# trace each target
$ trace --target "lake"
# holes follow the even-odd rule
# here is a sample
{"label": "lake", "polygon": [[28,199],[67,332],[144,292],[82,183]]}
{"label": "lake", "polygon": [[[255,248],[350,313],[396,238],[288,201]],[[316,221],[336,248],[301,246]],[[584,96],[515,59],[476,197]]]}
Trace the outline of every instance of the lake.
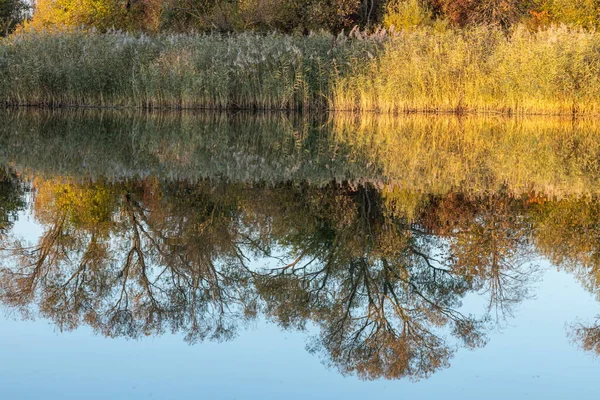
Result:
{"label": "lake", "polygon": [[147,113],[122,110],[0,111],[0,337],[2,398],[13,399],[52,398],[69,399],[177,399],[198,397],[214,399],[398,398],[533,399],[597,398],[595,383],[600,367],[600,124],[594,119],[467,117],[428,115],[389,116],[344,114],[307,116],[290,113]]}

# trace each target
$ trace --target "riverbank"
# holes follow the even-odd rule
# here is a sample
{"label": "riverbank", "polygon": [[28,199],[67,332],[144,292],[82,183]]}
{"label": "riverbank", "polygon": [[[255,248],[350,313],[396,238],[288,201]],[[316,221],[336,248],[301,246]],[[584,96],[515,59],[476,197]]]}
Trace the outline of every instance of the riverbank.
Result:
{"label": "riverbank", "polygon": [[122,33],[99,34],[86,32],[20,34],[0,41],[0,103],[9,106],[74,107],[127,107],[143,109],[201,109],[314,110],[395,113],[415,112],[526,115],[600,115],[600,34],[560,27],[533,33],[517,26],[509,35],[491,28],[464,30],[436,30],[429,28],[391,34],[383,31],[369,35],[357,33],[335,36],[325,33],[304,36],[243,34],[233,35],[134,35]]}

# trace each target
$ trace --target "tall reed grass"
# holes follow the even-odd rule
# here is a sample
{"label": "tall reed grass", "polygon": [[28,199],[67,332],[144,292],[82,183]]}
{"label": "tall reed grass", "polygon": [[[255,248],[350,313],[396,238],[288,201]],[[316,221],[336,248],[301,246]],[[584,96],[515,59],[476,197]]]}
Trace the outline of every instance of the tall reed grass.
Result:
{"label": "tall reed grass", "polygon": [[550,28],[544,31],[532,32],[518,26],[508,35],[498,30],[483,28],[461,31],[424,29],[391,35],[376,58],[366,65],[353,61],[356,68],[336,82],[332,102],[337,108],[357,110],[372,110],[382,112],[420,111],[437,112],[478,112],[514,114],[600,114],[600,33],[577,30],[562,26]]}
{"label": "tall reed grass", "polygon": [[419,111],[434,112],[529,114],[600,114],[600,33],[557,27],[534,33],[518,26],[510,34],[491,28],[480,28],[462,31],[428,28],[393,33],[382,31],[368,35],[355,31],[348,35],[333,36],[325,33],[302,36],[242,34],[228,36],[211,34],[145,36],[115,32],[103,35],[92,32],[48,33],[24,33],[0,41],[0,102],[10,105],[72,106],[121,106],[141,108],[290,109],[370,111],[396,113]]}
{"label": "tall reed grass", "polygon": [[213,35],[174,35],[154,37],[121,33],[100,34],[79,32],[46,34],[36,33],[14,36],[0,43],[0,101],[11,105],[88,106],[127,106],[143,108],[288,109],[328,108],[333,82],[349,68],[344,60],[366,57],[372,42],[340,39],[324,34],[307,37],[276,34],[262,36],[248,33],[233,36]]}

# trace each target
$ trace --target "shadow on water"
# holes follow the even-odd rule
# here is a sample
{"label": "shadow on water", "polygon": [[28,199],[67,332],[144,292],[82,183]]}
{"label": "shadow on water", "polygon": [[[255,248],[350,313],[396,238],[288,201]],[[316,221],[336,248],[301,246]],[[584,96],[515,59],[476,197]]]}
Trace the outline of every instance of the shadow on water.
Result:
{"label": "shadow on water", "polygon": [[[361,119],[349,116],[309,119],[293,115],[127,115],[113,112],[36,113],[3,113],[0,125],[0,158],[4,165],[0,179],[0,303],[25,317],[42,316],[64,331],[86,325],[104,336],[138,338],[170,332],[182,333],[188,343],[232,339],[249,321],[263,317],[285,329],[318,328],[307,347],[340,372],[368,379],[424,378],[448,366],[457,349],[484,347],[491,329],[506,325],[521,302],[533,295],[533,285],[542,275],[541,258],[577,277],[585,289],[600,294],[600,203],[597,198],[598,125],[590,122],[415,117]],[[600,348],[600,330],[596,322],[570,325],[568,333],[588,351]],[[14,228],[21,217],[37,223],[42,234],[23,237]],[[475,314],[464,312],[463,300],[473,293],[486,305]]]}

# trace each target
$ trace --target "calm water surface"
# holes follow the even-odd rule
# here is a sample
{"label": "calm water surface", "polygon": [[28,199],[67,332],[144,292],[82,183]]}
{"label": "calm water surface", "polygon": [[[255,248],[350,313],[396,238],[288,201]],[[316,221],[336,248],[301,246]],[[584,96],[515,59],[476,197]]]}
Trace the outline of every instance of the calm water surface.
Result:
{"label": "calm water surface", "polygon": [[121,112],[28,112],[0,112],[0,390],[6,399],[148,399],[406,398],[527,399],[597,398],[596,381],[600,371],[600,201],[600,124],[595,121],[489,118],[334,116],[308,117],[280,114],[144,114]]}

